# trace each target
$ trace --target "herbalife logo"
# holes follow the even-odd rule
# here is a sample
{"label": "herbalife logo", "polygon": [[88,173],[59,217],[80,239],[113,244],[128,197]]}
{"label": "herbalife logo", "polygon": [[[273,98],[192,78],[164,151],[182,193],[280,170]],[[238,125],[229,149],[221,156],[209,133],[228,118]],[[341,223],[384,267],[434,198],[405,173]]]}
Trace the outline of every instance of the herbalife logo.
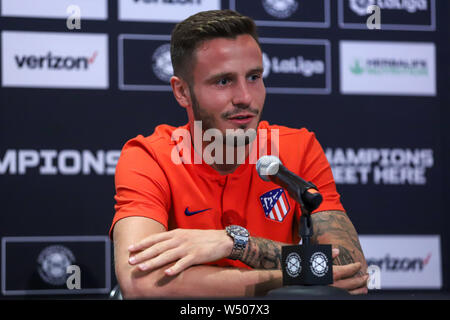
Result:
{"label": "herbalife logo", "polygon": [[358,75],[363,73],[364,71],[365,70],[361,67],[360,62],[359,60],[355,60],[355,61],[354,65],[350,67],[351,72],[354,74]]}
{"label": "herbalife logo", "polygon": [[26,67],[30,69],[45,69],[43,68],[54,70],[87,70],[95,61],[98,54],[96,50],[91,57],[85,57],[61,56],[55,55],[51,52],[48,52],[47,55],[38,56],[34,55],[15,55],[14,58],[18,68],[21,69]]}
{"label": "herbalife logo", "polygon": [[389,74],[394,75],[401,75],[426,76],[428,75],[428,65],[426,60],[422,59],[413,59],[409,60],[405,59],[374,58],[372,59],[367,59],[364,63],[359,59],[355,59],[353,64],[350,67],[350,72],[356,75],[361,75],[365,73],[373,75]]}
{"label": "herbalife logo", "polygon": [[271,72],[278,74],[300,74],[306,77],[310,77],[316,74],[323,74],[325,71],[325,65],[324,61],[320,60],[310,60],[306,59],[302,56],[299,56],[282,59],[276,56],[270,57],[265,53],[263,53],[263,57],[264,71],[263,76],[264,78],[268,77]]}

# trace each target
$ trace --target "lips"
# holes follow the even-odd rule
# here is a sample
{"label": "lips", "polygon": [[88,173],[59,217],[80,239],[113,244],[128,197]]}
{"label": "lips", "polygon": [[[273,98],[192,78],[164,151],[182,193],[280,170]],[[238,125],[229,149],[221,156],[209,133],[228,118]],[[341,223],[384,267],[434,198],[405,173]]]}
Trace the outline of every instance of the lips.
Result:
{"label": "lips", "polygon": [[241,113],[234,115],[227,118],[230,121],[234,123],[242,124],[249,123],[255,116],[254,114],[250,113]]}

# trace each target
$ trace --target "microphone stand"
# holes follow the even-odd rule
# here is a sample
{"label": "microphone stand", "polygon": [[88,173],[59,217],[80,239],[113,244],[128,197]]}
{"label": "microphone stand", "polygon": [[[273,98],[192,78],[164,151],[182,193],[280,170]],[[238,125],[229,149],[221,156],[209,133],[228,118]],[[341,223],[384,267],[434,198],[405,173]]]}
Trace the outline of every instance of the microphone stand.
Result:
{"label": "microphone stand", "polygon": [[[299,203],[302,213],[300,219],[299,234],[302,240],[302,245],[290,246],[282,246],[282,252],[283,287],[269,291],[267,297],[278,298],[313,297],[342,296],[347,296],[350,294],[345,290],[327,285],[333,283],[332,268],[331,245],[319,245],[311,244],[311,239],[313,235],[313,225],[311,217],[311,212],[317,208],[323,200],[321,194],[317,192],[313,193],[308,191],[309,189],[318,190],[314,183],[301,181],[302,183],[291,184],[288,191],[292,198]],[[307,275],[308,279],[302,277],[287,279],[289,276],[286,272],[289,253],[295,252],[299,252],[300,256],[306,255],[309,258],[320,247],[328,247],[329,250],[328,261],[329,272],[327,281],[316,279],[311,279],[311,275]],[[308,269],[303,261],[301,269]],[[304,270],[305,273],[310,270]]]}

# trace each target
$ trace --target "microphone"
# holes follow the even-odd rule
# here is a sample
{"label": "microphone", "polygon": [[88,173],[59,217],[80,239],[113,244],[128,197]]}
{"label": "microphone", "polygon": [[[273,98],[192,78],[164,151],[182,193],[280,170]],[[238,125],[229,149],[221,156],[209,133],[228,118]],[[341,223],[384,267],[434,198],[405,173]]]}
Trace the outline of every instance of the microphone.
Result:
{"label": "microphone", "polygon": [[271,181],[287,190],[291,197],[300,204],[302,213],[300,217],[299,230],[299,234],[302,241],[302,245],[286,245],[282,246],[281,262],[282,270],[283,287],[269,292],[269,296],[276,296],[309,295],[313,296],[327,294],[332,294],[333,288],[326,285],[334,283],[333,281],[331,245],[311,243],[313,232],[313,221],[310,213],[322,203],[322,195],[318,192],[317,188],[313,183],[306,181],[286,168],[277,156],[263,156],[257,160],[256,169],[259,176],[265,181]]}
{"label": "microphone", "polygon": [[271,155],[270,156],[266,155],[259,158],[256,165],[256,169],[260,178],[267,182],[271,181],[287,190],[290,196],[299,203],[304,205],[305,208],[309,213],[316,209],[322,202],[322,195],[318,192],[317,188],[313,183],[306,181],[286,168],[282,163],[278,157]]}
{"label": "microphone", "polygon": [[346,291],[327,286],[333,283],[333,265],[331,251],[331,245],[311,243],[313,232],[313,222],[311,218],[311,212],[318,207],[322,202],[322,196],[313,183],[304,180],[294,173],[286,168],[276,156],[261,156],[256,164],[256,170],[263,181],[271,181],[287,190],[290,196],[300,204],[302,212],[300,217],[299,234],[302,241],[302,245],[284,245],[281,249],[281,263],[283,275],[283,287],[278,289],[271,290],[268,295],[274,297],[297,296],[301,295],[312,296],[341,293]]}

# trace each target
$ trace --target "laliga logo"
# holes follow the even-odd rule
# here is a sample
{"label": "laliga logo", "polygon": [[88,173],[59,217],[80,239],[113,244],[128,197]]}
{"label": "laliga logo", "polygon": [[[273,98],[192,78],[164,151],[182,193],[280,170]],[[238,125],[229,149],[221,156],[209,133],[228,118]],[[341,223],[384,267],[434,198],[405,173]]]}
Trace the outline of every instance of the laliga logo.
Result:
{"label": "laliga logo", "polygon": [[157,48],[154,53],[152,57],[152,63],[153,61],[152,67],[155,74],[159,79],[165,82],[170,82],[170,79],[173,75],[173,67],[171,62],[170,49],[170,44],[164,44]]}
{"label": "laliga logo", "polygon": [[262,4],[267,13],[277,18],[283,19],[292,16],[292,15],[298,8],[298,2],[295,0],[263,0]]}
{"label": "laliga logo", "polygon": [[305,77],[310,77],[316,74],[323,74],[325,71],[325,63],[320,60],[310,60],[306,59],[302,56],[295,56],[288,58],[283,59],[277,56],[269,57],[269,55],[263,52],[263,78],[267,78],[272,71],[275,74],[299,74]]}
{"label": "laliga logo", "polygon": [[367,8],[372,5],[375,5],[375,0],[350,0],[350,8],[356,13],[361,16],[364,16],[368,14],[367,12]]}

